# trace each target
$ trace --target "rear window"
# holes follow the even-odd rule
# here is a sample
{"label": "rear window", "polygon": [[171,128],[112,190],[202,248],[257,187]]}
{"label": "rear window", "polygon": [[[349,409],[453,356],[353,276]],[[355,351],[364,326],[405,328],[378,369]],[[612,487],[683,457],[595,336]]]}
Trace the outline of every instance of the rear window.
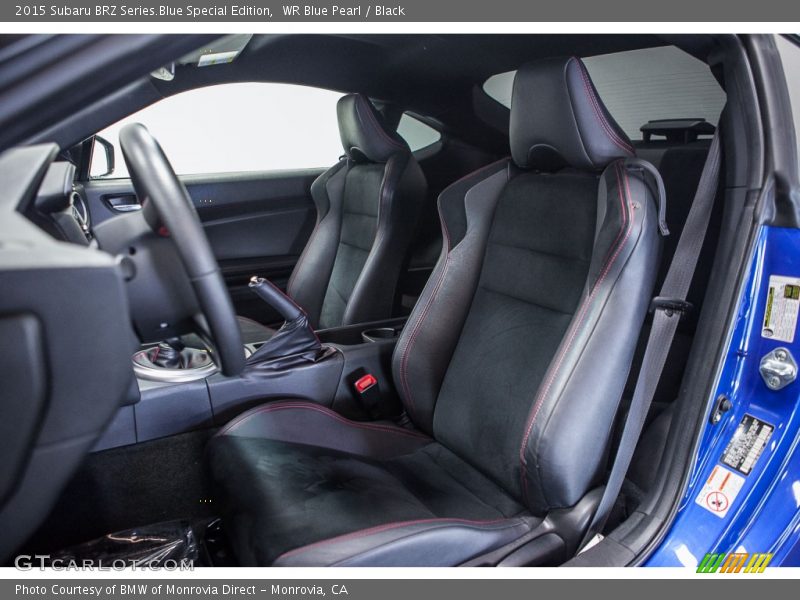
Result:
{"label": "rear window", "polygon": [[397,132],[408,144],[412,152],[426,148],[439,141],[441,137],[440,132],[405,112],[401,118],[397,128]]}
{"label": "rear window", "polygon": [[[716,126],[725,101],[725,95],[706,64],[673,46],[667,46],[588,57],[583,59],[599,93],[611,114],[630,138],[634,140],[642,140],[640,127],[651,120],[670,119],[703,118]],[[511,103],[511,91],[516,70],[491,76],[484,84],[484,91],[491,97],[509,108]]]}

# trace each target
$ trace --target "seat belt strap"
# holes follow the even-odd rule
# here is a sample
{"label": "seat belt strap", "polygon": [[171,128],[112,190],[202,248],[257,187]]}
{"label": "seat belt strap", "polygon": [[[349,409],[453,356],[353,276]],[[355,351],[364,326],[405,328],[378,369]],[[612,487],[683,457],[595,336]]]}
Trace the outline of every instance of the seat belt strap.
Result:
{"label": "seat belt strap", "polygon": [[651,307],[654,317],[631,403],[617,451],[606,486],[594,516],[581,544],[582,552],[602,539],[602,531],[620,492],[658,384],[682,313],[687,304],[686,299],[707,231],[718,186],[721,160],[720,140],[718,131],[712,141],[690,211],[659,295]]}

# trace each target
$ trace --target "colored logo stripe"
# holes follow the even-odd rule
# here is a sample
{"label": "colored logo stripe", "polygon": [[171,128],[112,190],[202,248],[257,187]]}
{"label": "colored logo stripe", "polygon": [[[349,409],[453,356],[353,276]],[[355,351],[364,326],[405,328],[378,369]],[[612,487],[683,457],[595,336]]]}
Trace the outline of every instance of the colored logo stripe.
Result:
{"label": "colored logo stripe", "polygon": [[707,553],[697,568],[696,572],[701,573],[737,573],[741,572],[750,573],[763,573],[771,560],[773,555],[768,553]]}

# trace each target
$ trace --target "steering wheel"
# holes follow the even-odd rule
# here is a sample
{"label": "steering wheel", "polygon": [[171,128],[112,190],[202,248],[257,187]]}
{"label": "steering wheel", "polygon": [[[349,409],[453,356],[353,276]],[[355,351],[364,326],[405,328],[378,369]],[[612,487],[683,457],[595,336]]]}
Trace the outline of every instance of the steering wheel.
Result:
{"label": "steering wheel", "polygon": [[197,299],[201,314],[194,320],[198,334],[211,345],[211,356],[224,374],[229,376],[241,373],[245,365],[244,346],[232,303],[217,263],[194,206],[185,187],[178,178],[159,144],[143,125],[136,123],[123,127],[119,135],[120,146],[136,193],[142,205],[145,219],[152,230],[160,235],[168,235],[173,241]]}

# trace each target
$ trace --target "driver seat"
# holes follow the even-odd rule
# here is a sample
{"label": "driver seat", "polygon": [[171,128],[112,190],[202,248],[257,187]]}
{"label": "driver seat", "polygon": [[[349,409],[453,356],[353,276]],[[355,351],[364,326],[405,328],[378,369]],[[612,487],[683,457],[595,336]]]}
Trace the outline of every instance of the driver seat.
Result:
{"label": "driver seat", "polygon": [[656,203],[639,171],[626,166],[624,159],[635,154],[631,144],[603,106],[581,60],[567,57],[527,64],[516,74],[510,120],[511,158],[498,161],[449,186],[438,199],[445,245],[438,263],[396,346],[392,372],[410,424],[351,421],[315,403],[289,399],[260,406],[239,416],[216,435],[209,444],[210,467],[228,536],[240,564],[287,566],[445,566],[468,564],[552,564],[572,556],[597,504],[612,429],[638,337],[650,301],[660,248]]}

